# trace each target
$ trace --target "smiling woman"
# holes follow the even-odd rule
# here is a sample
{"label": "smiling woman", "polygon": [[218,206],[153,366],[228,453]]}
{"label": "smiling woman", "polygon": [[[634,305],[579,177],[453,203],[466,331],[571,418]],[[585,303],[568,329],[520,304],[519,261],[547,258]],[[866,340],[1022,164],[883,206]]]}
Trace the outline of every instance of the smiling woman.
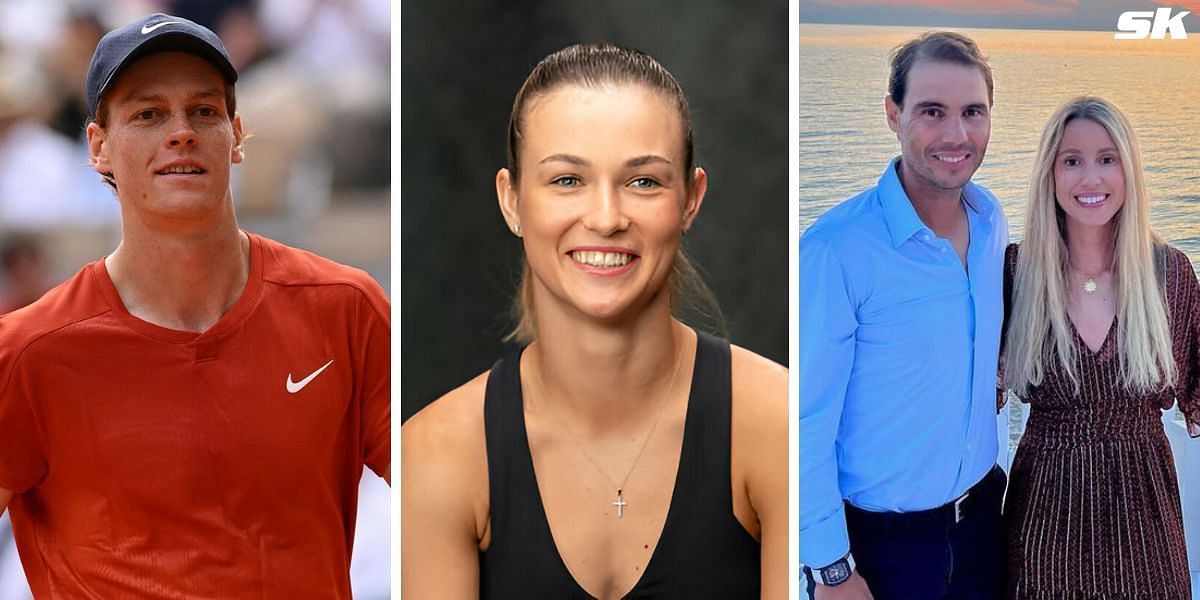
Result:
{"label": "smiling woman", "polygon": [[496,174],[496,191],[505,222],[522,243],[526,261],[512,337],[527,346],[416,414],[403,429],[403,587],[412,597],[621,597],[641,594],[668,597],[786,597],[787,463],[786,370],[766,359],[684,325],[671,312],[696,276],[680,249],[680,238],[696,219],[707,188],[707,173],[694,165],[690,113],[679,83],[646,54],[605,44],[571,46],[542,59],[517,95],[510,120],[508,165]]}
{"label": "smiling woman", "polygon": [[1172,450],[1161,423],[1162,412],[1177,403],[1193,436],[1200,433],[1200,286],[1186,254],[1164,243],[1152,228],[1139,141],[1130,122],[1114,104],[1097,97],[1078,97],[1056,110],[1042,133],[1031,180],[1024,241],[1008,248],[1005,275],[1010,311],[1005,340],[1004,383],[1030,406],[1029,420],[1013,460],[1006,502],[1008,566],[1006,597],[1144,597],[1182,599],[1192,597],[1178,483],[1172,460]]}

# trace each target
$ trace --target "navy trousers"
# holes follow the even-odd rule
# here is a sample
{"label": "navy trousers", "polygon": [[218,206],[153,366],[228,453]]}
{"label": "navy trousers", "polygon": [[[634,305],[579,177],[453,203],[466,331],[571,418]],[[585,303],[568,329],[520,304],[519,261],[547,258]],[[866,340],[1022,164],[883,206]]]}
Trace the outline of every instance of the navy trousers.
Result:
{"label": "navy trousers", "polygon": [[[953,502],[937,509],[907,513],[881,513],[862,510],[846,504],[846,516],[851,550],[859,573],[866,581],[875,600],[996,600],[1003,590],[1004,554],[1001,508],[1007,477],[997,465],[969,491],[962,502]],[[808,576],[809,598],[813,597],[815,582]]]}

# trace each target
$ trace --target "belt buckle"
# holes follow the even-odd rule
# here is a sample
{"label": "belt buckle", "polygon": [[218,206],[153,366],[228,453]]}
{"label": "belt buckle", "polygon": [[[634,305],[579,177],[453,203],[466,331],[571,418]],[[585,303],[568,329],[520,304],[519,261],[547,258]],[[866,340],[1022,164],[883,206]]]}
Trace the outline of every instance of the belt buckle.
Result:
{"label": "belt buckle", "polygon": [[954,501],[954,510],[955,524],[960,522],[965,518],[963,507],[964,503],[968,498],[971,492],[967,492],[961,496],[961,497]]}

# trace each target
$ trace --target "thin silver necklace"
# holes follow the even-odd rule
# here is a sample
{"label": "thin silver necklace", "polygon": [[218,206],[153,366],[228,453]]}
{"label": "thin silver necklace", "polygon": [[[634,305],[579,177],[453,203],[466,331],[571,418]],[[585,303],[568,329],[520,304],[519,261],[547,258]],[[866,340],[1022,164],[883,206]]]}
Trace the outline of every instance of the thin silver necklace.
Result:
{"label": "thin silver necklace", "polygon": [[682,361],[677,355],[671,377],[671,382],[666,395],[660,400],[660,404],[655,417],[643,439],[638,452],[629,468],[619,484],[615,484],[613,479],[587,451],[585,447],[564,420],[552,411],[548,411],[559,424],[568,434],[585,457],[592,465],[616,490],[616,500],[608,504],[616,507],[618,518],[623,518],[624,509],[630,504],[625,500],[624,491],[625,485],[639,461],[660,419],[666,405],[674,390],[679,367]]}

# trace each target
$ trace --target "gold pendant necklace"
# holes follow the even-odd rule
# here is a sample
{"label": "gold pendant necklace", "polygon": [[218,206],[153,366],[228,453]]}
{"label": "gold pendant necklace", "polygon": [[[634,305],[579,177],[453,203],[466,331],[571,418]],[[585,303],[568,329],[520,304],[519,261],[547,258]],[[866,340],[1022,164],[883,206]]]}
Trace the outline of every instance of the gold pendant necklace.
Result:
{"label": "gold pendant necklace", "polygon": [[1108,269],[1095,274],[1085,272],[1075,267],[1068,262],[1068,268],[1079,275],[1083,280],[1081,290],[1087,294],[1093,294],[1097,292],[1099,288],[1096,278],[1103,274],[1108,272]]}

